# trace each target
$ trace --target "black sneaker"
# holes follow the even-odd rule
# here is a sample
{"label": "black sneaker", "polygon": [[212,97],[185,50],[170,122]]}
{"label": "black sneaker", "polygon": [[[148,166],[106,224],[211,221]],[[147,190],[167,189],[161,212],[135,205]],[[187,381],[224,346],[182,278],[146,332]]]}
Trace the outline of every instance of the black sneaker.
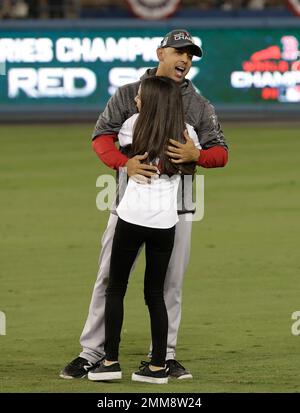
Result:
{"label": "black sneaker", "polygon": [[88,373],[88,379],[92,381],[105,381],[110,380],[121,379],[122,377],[122,373],[121,368],[119,363],[115,363],[109,366],[105,366],[103,361],[102,361],[99,366],[96,367]]}
{"label": "black sneaker", "polygon": [[73,360],[67,365],[61,371],[59,375],[60,377],[66,379],[83,378],[87,375],[88,371],[95,367],[99,362],[98,363],[94,363],[90,362],[84,358],[80,357],[78,357]]}
{"label": "black sneaker", "polygon": [[191,373],[189,371],[185,369],[183,365],[182,365],[177,361],[173,359],[171,359],[166,361],[167,369],[167,373],[169,377],[182,380],[183,379],[193,379],[193,377]]}
{"label": "black sneaker", "polygon": [[150,370],[149,365],[151,364],[148,362],[141,362],[141,366],[139,367],[139,371],[136,372],[132,374],[132,381],[144,382],[156,384],[167,384],[168,382],[168,376],[165,368],[161,369],[162,370],[154,371]]}

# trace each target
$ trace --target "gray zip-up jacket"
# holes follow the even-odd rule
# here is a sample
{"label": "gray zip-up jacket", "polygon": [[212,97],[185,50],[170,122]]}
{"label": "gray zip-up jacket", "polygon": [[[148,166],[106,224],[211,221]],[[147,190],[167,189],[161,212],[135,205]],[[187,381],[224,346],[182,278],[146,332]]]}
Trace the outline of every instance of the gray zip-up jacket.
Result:
{"label": "gray zip-up jacket", "polygon": [[[185,117],[185,121],[191,125],[195,130],[198,136],[199,143],[204,150],[217,145],[227,148],[223,133],[217,119],[214,108],[207,100],[196,92],[191,82],[187,78],[181,85]],[[105,134],[118,133],[123,123],[130,117],[137,112],[137,110],[134,99],[136,97],[140,83],[140,81],[128,84],[119,88],[114,95],[110,98],[104,111],[100,114],[93,133],[93,139],[98,136]],[[153,69],[148,69],[141,79],[155,75],[157,68]]]}
{"label": "gray zip-up jacket", "polygon": [[[214,146],[222,146],[228,149],[223,133],[217,119],[214,108],[207,100],[196,92],[191,82],[186,79],[180,86],[182,91],[183,103],[185,115],[185,121],[191,125],[196,131],[200,144],[203,149],[207,149]],[[117,134],[126,120],[138,111],[134,99],[138,92],[140,81],[121,86],[108,102],[105,109],[100,115],[96,124],[92,137],[94,139],[100,135],[108,135],[113,133]],[[192,182],[184,182],[184,176],[178,192],[178,214],[190,212],[196,211],[190,195],[192,192]],[[141,79],[155,75],[157,68],[152,69],[148,69]],[[112,213],[117,204],[122,195],[117,192],[116,205],[113,206]]]}

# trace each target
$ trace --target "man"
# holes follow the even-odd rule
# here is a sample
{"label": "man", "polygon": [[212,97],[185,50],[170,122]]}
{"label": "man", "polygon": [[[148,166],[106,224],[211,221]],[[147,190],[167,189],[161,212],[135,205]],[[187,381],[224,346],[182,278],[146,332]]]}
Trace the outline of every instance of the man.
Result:
{"label": "man", "polygon": [[[227,148],[222,131],[216,117],[213,106],[195,91],[190,81],[185,78],[191,67],[193,55],[202,56],[202,49],[194,43],[189,33],[185,30],[173,30],[165,36],[157,50],[157,54],[159,61],[158,67],[154,69],[148,69],[142,78],[155,75],[168,77],[178,82],[182,92],[186,122],[193,126],[197,134],[202,150],[197,149],[192,140],[188,138],[186,144],[181,144],[170,140],[167,153],[175,163],[179,163],[196,161],[198,165],[206,168],[215,167],[223,167],[227,162]],[[109,272],[111,247],[118,216],[111,212],[107,227],[102,238],[102,249],[99,262],[100,266],[91,301],[87,320],[80,339],[83,350],[78,357],[71,361],[60,373],[61,378],[81,378],[86,376],[92,369],[94,381],[97,373],[97,365],[104,355],[105,328],[104,323],[105,293]],[[116,169],[126,166],[128,176],[139,175],[150,178],[156,171],[156,167],[140,162],[147,156],[139,155],[129,159],[116,148],[115,143],[119,131],[123,123],[137,111],[134,100],[138,93],[140,81],[119,88],[109,101],[103,113],[99,116],[93,136],[93,148],[101,160],[110,167]],[[175,350],[181,315],[181,293],[183,276],[189,260],[192,222],[191,217],[192,211],[184,207],[184,203],[176,229],[174,247],[166,275],[164,296],[168,315],[169,326],[168,331],[167,366],[169,376],[178,379],[192,379],[192,374],[181,364],[175,360]]]}

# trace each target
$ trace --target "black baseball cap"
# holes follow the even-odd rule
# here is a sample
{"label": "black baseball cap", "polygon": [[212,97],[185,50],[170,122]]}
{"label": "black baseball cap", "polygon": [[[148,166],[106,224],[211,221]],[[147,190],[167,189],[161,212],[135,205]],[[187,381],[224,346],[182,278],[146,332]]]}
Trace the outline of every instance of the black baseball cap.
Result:
{"label": "black baseball cap", "polygon": [[178,29],[172,31],[165,35],[159,47],[160,48],[172,47],[177,49],[185,47],[189,47],[193,55],[200,57],[201,57],[203,53],[201,48],[197,45],[194,42],[190,34],[187,30],[183,29]]}

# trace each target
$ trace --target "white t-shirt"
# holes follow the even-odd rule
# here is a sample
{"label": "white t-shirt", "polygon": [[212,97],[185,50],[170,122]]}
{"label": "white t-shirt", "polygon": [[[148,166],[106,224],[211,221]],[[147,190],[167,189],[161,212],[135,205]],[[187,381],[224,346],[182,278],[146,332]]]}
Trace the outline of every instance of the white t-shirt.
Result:
{"label": "white t-shirt", "polygon": [[[177,174],[170,177],[163,175],[158,178],[151,179],[151,183],[145,183],[141,184],[130,178],[123,197],[116,210],[119,217],[125,221],[134,224],[154,228],[171,228],[178,222],[177,205],[177,193],[181,175]],[[132,143],[134,124],[139,114],[135,114],[124,122],[118,136],[120,146],[125,146]],[[187,130],[189,135],[193,140],[197,148],[201,148],[195,131],[191,125],[186,124]]]}

